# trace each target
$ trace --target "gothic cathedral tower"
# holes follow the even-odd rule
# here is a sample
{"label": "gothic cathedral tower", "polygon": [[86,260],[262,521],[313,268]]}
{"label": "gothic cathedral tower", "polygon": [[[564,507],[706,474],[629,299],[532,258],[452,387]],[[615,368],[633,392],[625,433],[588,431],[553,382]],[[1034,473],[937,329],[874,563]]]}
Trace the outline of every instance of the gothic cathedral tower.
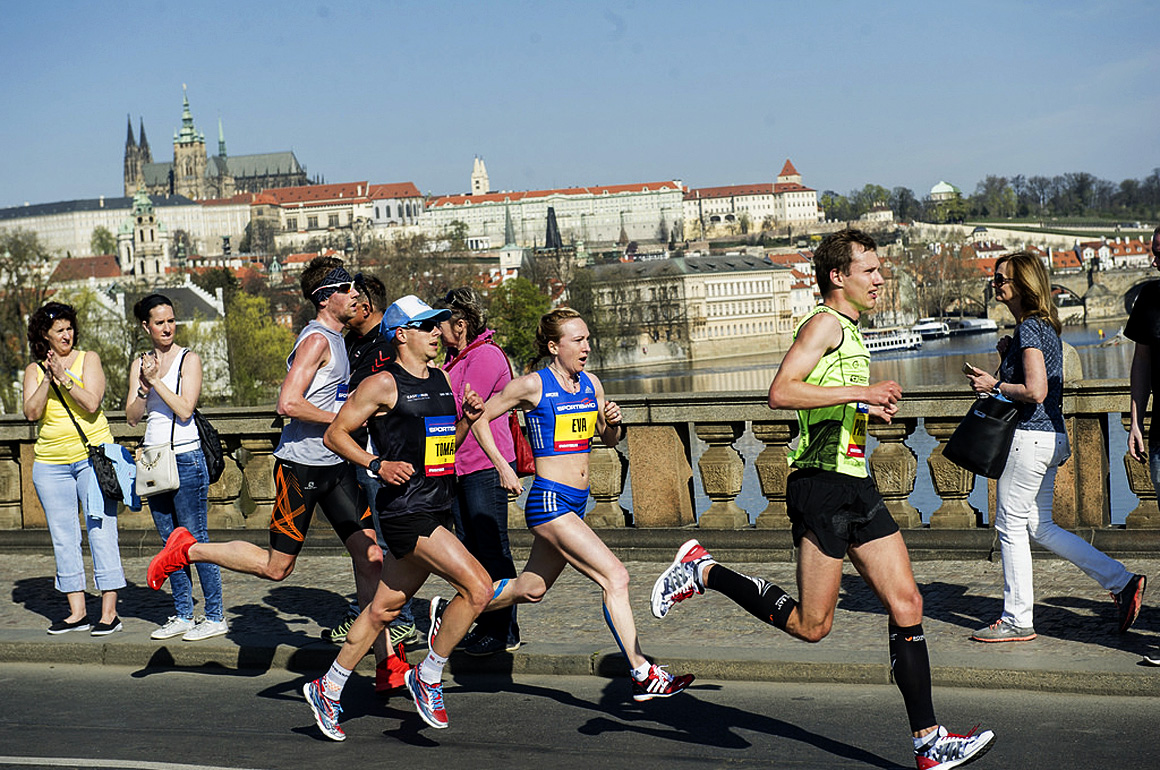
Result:
{"label": "gothic cathedral tower", "polygon": [[204,135],[195,129],[187,97],[183,85],[183,103],[182,126],[174,138],[173,193],[195,200],[205,198],[205,185],[207,158]]}
{"label": "gothic cathedral tower", "polygon": [[144,166],[153,162],[142,119],[140,126],[140,144],[136,143],[131,124],[131,118],[127,118],[128,127],[124,161],[124,197],[133,197],[139,188],[145,184]]}

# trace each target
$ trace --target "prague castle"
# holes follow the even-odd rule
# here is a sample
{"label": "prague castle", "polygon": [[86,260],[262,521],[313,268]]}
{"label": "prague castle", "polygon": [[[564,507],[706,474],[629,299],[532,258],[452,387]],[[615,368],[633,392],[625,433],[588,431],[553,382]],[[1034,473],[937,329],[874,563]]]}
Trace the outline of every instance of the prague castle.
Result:
{"label": "prague castle", "polygon": [[194,200],[229,198],[240,193],[256,193],[265,189],[309,185],[305,169],[291,151],[235,156],[228,156],[222,126],[219,118],[218,152],[213,156],[208,156],[204,134],[195,128],[188,99],[183,90],[182,126],[174,135],[172,162],[154,162],[142,119],[139,138],[135,137],[130,118],[124,156],[124,196],[133,197],[142,188],[150,195],[179,195]]}

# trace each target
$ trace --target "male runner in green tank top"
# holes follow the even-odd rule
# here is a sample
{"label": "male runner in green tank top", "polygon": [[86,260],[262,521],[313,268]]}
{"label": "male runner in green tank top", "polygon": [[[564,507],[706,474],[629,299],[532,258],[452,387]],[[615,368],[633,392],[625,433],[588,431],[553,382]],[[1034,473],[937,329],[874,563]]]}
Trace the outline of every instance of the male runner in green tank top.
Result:
{"label": "male runner in green tank top", "polygon": [[860,230],[846,229],[826,237],[814,256],[815,275],[824,300],[800,325],[769,390],[770,408],[797,410],[800,430],[799,444],[789,455],[794,470],[787,480],[786,502],[798,555],[798,601],[764,579],[743,575],[718,564],[695,539],[683,544],[673,564],[657,580],[652,593],[653,614],[662,618],[674,604],[713,588],[762,620],[804,641],[819,642],[831,629],[839,592],[844,558],[846,554],[888,611],[890,661],[908,713],[918,770],[958,767],[982,756],[995,740],[990,730],[964,736],[949,733],[934,719],[929,660],[922,625],[922,602],[902,536],[865,466],[866,424],[870,416],[888,423],[902,394],[896,381],[869,382],[869,358],[857,324],[861,314],[874,309],[883,280],[874,240]]}

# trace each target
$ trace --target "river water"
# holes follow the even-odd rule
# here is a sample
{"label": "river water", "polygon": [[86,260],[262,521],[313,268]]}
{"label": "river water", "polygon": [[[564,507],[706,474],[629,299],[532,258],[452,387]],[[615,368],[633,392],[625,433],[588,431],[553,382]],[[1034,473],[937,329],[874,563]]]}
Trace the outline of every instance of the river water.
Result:
{"label": "river water", "polygon": [[[680,366],[598,373],[612,399],[618,394],[633,394],[767,390],[784,353],[779,352]],[[998,334],[976,334],[926,341],[920,350],[873,354],[870,372],[873,380],[892,379],[907,387],[931,385],[968,386],[960,370],[964,361],[993,372],[1000,362],[994,346],[1000,335],[1011,333],[1002,329]],[[1101,338],[1113,338],[1121,328],[1118,322],[1105,325],[1068,326],[1061,337],[1078,350],[1084,379],[1128,379],[1134,346],[1130,344],[1100,346]],[[1128,487],[1121,460],[1126,450],[1126,432],[1114,421],[1109,442],[1111,477],[1112,524],[1121,524],[1137,504],[1137,498]],[[936,442],[921,425],[906,442],[919,458],[915,489],[909,499],[926,521],[941,503],[932,486],[926,461]],[[747,461],[743,489],[737,501],[753,521],[766,505],[752,463],[764,447],[748,430],[735,445]],[[987,514],[986,479],[980,479],[968,501],[977,509]],[[697,515],[708,507],[698,474],[694,471]],[[693,457],[698,458],[707,446],[694,437]],[[626,507],[631,507],[631,489],[627,487],[620,503]],[[869,449],[876,444],[871,436]]]}

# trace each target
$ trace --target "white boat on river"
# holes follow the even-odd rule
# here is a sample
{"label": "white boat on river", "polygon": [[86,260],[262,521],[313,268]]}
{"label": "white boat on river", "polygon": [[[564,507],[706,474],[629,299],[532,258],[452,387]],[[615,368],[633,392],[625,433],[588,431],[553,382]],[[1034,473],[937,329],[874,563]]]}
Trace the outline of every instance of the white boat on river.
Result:
{"label": "white boat on river", "polygon": [[950,336],[950,329],[948,324],[941,320],[934,318],[920,318],[918,322],[911,327],[911,331],[919,333],[923,339],[931,339],[944,338]]}
{"label": "white boat on river", "polygon": [[862,335],[865,346],[870,353],[894,350],[910,350],[920,348],[922,344],[922,336],[913,330],[902,328],[873,328],[862,330]]}

